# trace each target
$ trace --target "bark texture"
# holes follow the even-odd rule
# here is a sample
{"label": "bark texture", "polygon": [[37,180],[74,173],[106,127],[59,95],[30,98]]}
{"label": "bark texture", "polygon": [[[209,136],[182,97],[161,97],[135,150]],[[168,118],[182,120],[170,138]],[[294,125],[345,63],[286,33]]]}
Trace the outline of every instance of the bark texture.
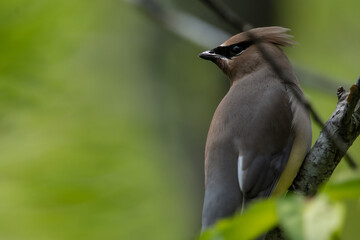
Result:
{"label": "bark texture", "polygon": [[358,104],[360,96],[360,77],[356,84],[350,88],[350,92],[346,92],[343,87],[339,87],[337,93],[338,99],[338,103],[334,112],[326,123],[324,128],[321,132],[319,137],[309,153],[306,157],[302,166],[293,184],[293,191],[304,195],[311,196],[315,195],[321,184],[322,184],[329,179],[339,162],[358,136],[360,132],[360,110]]}

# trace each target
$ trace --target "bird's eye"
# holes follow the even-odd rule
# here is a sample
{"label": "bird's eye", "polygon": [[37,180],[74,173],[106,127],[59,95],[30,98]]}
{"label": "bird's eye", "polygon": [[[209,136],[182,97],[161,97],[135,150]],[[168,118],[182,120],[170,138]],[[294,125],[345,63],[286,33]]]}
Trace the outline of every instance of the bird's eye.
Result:
{"label": "bird's eye", "polygon": [[238,46],[236,45],[231,48],[231,52],[233,55],[237,55],[237,54],[241,53],[242,49]]}
{"label": "bird's eye", "polygon": [[252,42],[250,41],[245,41],[233,45],[225,46],[219,46],[216,48],[212,50],[216,55],[224,57],[228,59],[232,59],[234,57],[239,55],[244,51],[250,46],[252,45]]}

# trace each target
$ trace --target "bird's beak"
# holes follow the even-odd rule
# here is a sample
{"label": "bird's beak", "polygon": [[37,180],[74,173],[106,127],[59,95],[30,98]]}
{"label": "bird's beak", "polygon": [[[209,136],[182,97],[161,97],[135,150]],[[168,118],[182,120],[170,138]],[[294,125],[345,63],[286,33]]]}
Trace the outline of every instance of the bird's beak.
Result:
{"label": "bird's beak", "polygon": [[214,61],[215,59],[219,58],[219,54],[218,56],[213,50],[207,50],[209,51],[205,51],[199,54],[199,57],[203,59],[208,60]]}

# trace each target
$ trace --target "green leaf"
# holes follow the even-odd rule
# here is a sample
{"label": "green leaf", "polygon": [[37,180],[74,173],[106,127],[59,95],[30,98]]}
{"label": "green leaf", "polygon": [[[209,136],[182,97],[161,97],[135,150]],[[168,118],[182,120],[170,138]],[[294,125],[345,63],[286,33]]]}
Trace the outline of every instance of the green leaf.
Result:
{"label": "green leaf", "polygon": [[326,185],[323,191],[333,199],[337,200],[344,199],[351,199],[360,198],[360,178],[355,178],[357,179],[353,179],[335,183],[330,183]]}
{"label": "green leaf", "polygon": [[279,223],[282,228],[285,232],[288,237],[293,240],[299,240],[304,239],[303,212],[305,205],[305,200],[303,197],[292,195],[290,195],[285,198],[280,199],[277,203],[277,208]]}
{"label": "green leaf", "polygon": [[305,239],[312,240],[326,240],[332,238],[330,237],[341,230],[341,229],[344,218],[344,206],[340,202],[332,203],[329,200],[325,195],[321,195],[308,203],[305,209],[304,214],[304,221]]}
{"label": "green leaf", "polygon": [[336,234],[340,232],[344,219],[344,206],[339,202],[332,203],[326,195],[320,195],[317,197],[308,200],[300,196],[291,195],[283,199],[279,200],[277,205],[279,221],[280,225],[289,239],[296,240],[325,240],[329,239]]}
{"label": "green leaf", "polygon": [[222,220],[219,221],[214,227],[207,230],[200,236],[199,240],[231,240],[229,239],[244,240],[253,239],[259,236],[263,233],[267,231],[276,226],[277,222],[275,203],[275,199],[269,199],[265,200],[259,201],[251,205],[247,209],[242,215],[238,214],[234,217]]}

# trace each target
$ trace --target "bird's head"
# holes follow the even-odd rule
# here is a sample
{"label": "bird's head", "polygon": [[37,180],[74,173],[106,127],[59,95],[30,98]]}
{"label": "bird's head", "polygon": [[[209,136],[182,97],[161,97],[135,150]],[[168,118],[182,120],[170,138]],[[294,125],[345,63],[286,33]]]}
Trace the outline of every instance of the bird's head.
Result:
{"label": "bird's head", "polygon": [[260,67],[267,63],[261,53],[258,49],[257,44],[261,44],[265,48],[268,53],[278,61],[285,59],[284,63],[288,61],[286,57],[278,46],[290,46],[295,43],[291,38],[292,36],[286,33],[289,29],[278,27],[263,27],[261,28],[256,28],[252,29],[247,32],[243,32],[235,35],[216,48],[203,52],[199,56],[204,59],[212,61],[233,81],[255,71]]}

